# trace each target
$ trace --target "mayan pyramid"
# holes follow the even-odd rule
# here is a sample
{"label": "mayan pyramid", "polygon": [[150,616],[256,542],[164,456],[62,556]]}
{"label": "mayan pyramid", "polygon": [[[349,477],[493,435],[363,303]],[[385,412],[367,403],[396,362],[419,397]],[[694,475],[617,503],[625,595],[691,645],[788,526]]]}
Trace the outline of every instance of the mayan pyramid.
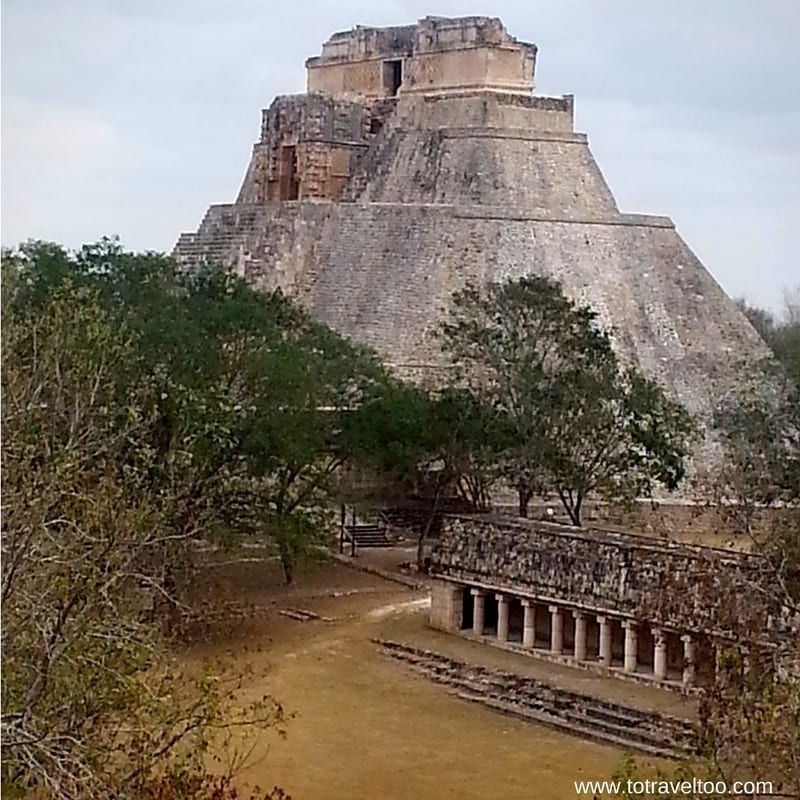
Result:
{"label": "mayan pyramid", "polygon": [[736,382],[735,362],[767,353],[756,333],[682,239],[668,217],[621,213],[582,133],[573,131],[573,96],[543,97],[533,91],[537,47],[511,38],[499,19],[427,17],[414,25],[384,28],[361,27],[334,34],[323,46],[321,55],[307,59],[307,94],[277,97],[263,113],[261,127],[237,201],[209,208],[197,232],[180,236],[175,256],[187,266],[206,259],[231,265],[256,285],[268,290],[278,287],[304,304],[317,319],[377,350],[398,375],[424,381],[441,373],[442,360],[434,334],[453,292],[469,280],[489,281],[533,273],[556,277],[571,296],[592,306],[613,335],[618,354],[660,381],[696,413],[707,415],[719,394]]}

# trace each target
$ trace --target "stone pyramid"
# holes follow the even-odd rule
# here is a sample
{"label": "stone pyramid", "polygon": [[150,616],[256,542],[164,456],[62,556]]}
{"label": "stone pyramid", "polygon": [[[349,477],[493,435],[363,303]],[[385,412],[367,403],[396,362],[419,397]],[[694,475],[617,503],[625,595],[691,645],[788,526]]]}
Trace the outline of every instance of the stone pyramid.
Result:
{"label": "stone pyramid", "polygon": [[179,261],[189,266],[205,259],[232,265],[258,287],[279,288],[301,301],[317,319],[377,351],[400,376],[436,383],[442,374],[442,358],[434,335],[452,293],[469,281],[489,281],[535,273],[558,278],[569,295],[592,306],[612,333],[619,355],[668,387],[692,412],[706,417],[719,396],[737,382],[736,364],[767,355],[761,339],[682,239],[668,217],[621,213],[582,133],[573,130],[573,96],[547,97],[534,93],[535,46],[510,37],[499,19],[426,17],[415,25],[385,28],[359,27],[333,35],[307,64],[307,94],[278,97],[263,113],[261,129],[236,203],[211,206],[196,233],[181,235],[175,250]]}

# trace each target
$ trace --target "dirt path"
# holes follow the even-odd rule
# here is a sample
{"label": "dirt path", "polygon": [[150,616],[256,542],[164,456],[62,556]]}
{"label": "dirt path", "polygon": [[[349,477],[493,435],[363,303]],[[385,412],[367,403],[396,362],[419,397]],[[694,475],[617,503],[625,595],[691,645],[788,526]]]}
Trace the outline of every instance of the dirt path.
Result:
{"label": "dirt path", "polygon": [[[240,694],[243,703],[270,691],[294,715],[284,740],[271,736],[259,744],[264,760],[242,773],[241,780],[267,788],[279,784],[297,800],[354,800],[442,798],[524,800],[574,797],[573,780],[608,778],[621,759],[621,751],[519,721],[452,697],[446,690],[383,656],[370,638],[425,631],[426,595],[338,565],[329,565],[300,587],[290,590],[256,587],[253,600],[268,610],[250,625],[245,638],[233,633],[225,644],[199,646],[192,652],[192,659],[222,656],[252,671]],[[287,605],[326,618],[301,621],[277,613]]]}

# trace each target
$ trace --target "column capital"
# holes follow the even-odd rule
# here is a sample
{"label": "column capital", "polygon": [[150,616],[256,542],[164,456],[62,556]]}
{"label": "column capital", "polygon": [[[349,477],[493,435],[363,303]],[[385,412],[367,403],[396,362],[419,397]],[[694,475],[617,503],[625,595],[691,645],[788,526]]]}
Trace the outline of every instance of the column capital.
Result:
{"label": "column capital", "polygon": [[477,597],[485,597],[487,593],[486,592],[485,590],[477,588],[471,588],[470,591],[471,595]]}
{"label": "column capital", "polygon": [[605,615],[595,615],[596,621],[599,625],[606,625],[609,621],[609,617]]}
{"label": "column capital", "polygon": [[585,619],[587,617],[587,613],[585,611],[581,610],[573,610],[572,613],[573,618],[577,620],[581,619]]}
{"label": "column capital", "polygon": [[622,620],[622,627],[627,630],[631,630],[635,632],[638,630],[638,623],[633,620]]}
{"label": "column capital", "polygon": [[495,595],[496,600],[501,603],[504,602],[508,602],[509,597],[508,596],[508,595],[501,592],[496,592]]}
{"label": "column capital", "polygon": [[561,613],[563,610],[560,606],[556,605],[549,605],[548,608],[550,613],[552,614]]}
{"label": "column capital", "polygon": [[535,606],[536,605],[536,601],[532,599],[528,598],[522,598],[521,601],[522,606],[526,608],[530,608]]}
{"label": "column capital", "polygon": [[694,637],[693,634],[685,633],[687,634],[682,634],[680,637],[681,641],[685,644],[690,644],[694,641]]}
{"label": "column capital", "polygon": [[651,629],[651,633],[654,638],[656,645],[665,644],[666,640],[666,633],[662,628],[653,626]]}

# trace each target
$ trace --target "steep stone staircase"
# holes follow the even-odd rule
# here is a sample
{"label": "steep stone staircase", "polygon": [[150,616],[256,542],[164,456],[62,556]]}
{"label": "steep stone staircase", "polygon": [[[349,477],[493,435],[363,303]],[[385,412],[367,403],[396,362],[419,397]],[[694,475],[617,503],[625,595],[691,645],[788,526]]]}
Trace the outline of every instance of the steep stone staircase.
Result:
{"label": "steep stone staircase", "polygon": [[180,235],[174,251],[183,266],[197,266],[203,263],[216,264],[228,267],[234,266],[239,249],[245,242],[248,234],[255,229],[255,219],[245,220],[243,226],[239,229],[222,215],[213,205],[206,213],[197,233],[184,233]]}
{"label": "steep stone staircase", "polygon": [[647,712],[591,696],[557,688],[530,677],[468,664],[438,653],[392,641],[374,640],[386,655],[404,662],[437,682],[447,685],[457,696],[524,720],[546,725],[581,737],[663,758],[674,758],[691,749],[694,738],[694,729],[688,721],[658,713]]}
{"label": "steep stone staircase", "polygon": [[268,225],[276,215],[268,207],[249,204],[220,204],[209,207],[196,233],[181,233],[173,252],[183,266],[196,266],[203,263],[216,264],[229,267],[234,267],[242,256],[248,259],[250,248],[258,241],[265,249],[271,244],[263,234]]}
{"label": "steep stone staircase", "polygon": [[389,547],[394,544],[389,538],[384,528],[378,524],[347,525],[346,527],[348,534],[353,537],[358,548],[379,547]]}
{"label": "steep stone staircase", "polygon": [[386,528],[380,522],[376,524],[347,524],[340,529],[339,544],[339,553],[349,552],[353,556],[359,548],[369,548],[392,547],[394,542],[387,534]]}

